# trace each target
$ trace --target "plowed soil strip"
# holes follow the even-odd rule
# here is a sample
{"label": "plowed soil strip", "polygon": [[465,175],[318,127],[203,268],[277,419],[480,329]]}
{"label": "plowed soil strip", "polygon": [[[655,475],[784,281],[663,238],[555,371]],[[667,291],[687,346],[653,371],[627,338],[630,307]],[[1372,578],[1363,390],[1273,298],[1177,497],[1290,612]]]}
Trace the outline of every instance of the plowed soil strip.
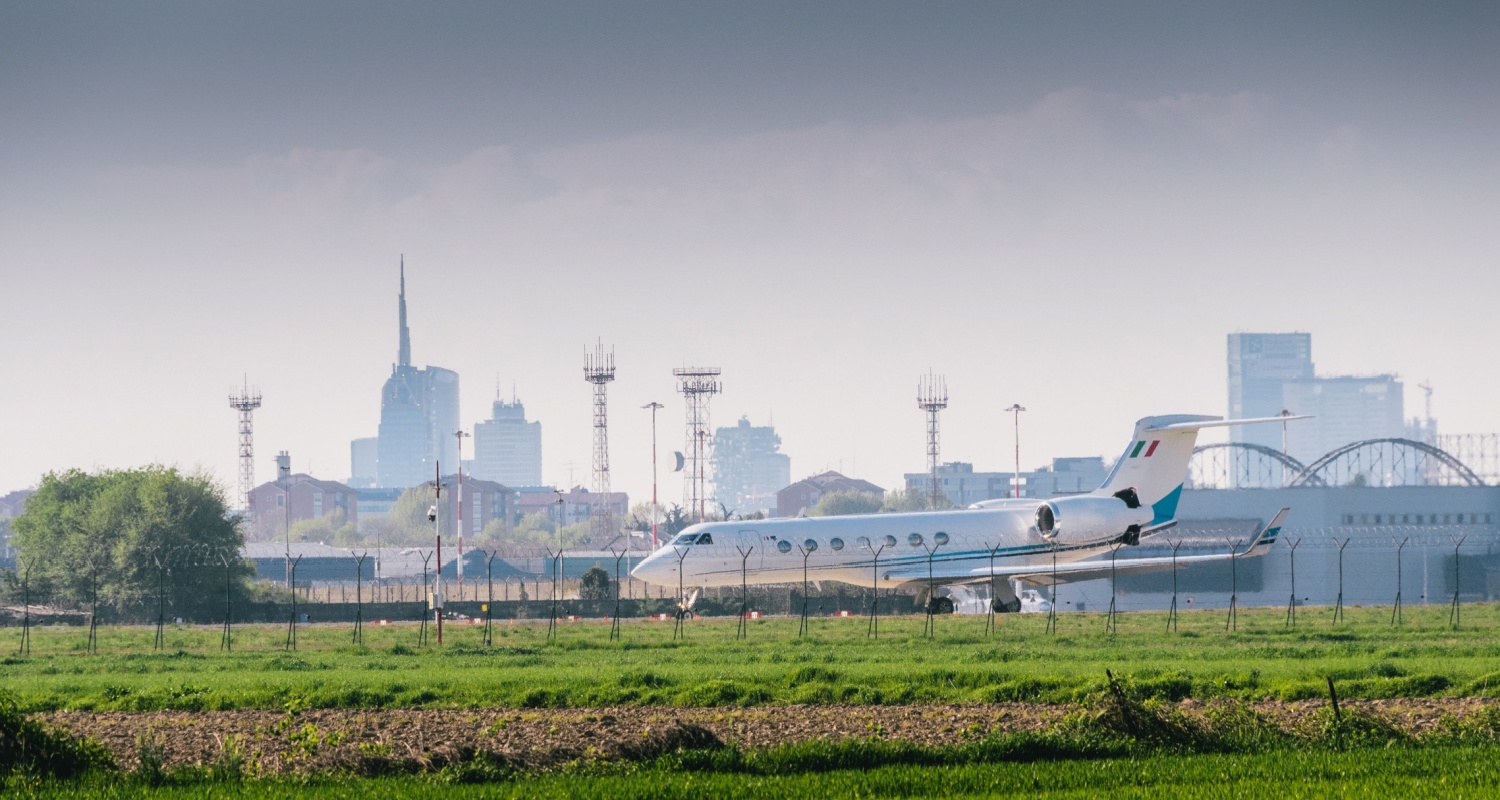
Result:
{"label": "plowed soil strip", "polygon": [[[933,746],[958,744],[991,734],[1043,730],[1066,714],[1068,706],[1008,703],[998,704],[929,706],[774,706],[739,709],[641,707],[555,710],[547,709],[314,709],[290,715],[284,712],[248,710],[220,712],[56,712],[38,716],[43,722],[103,743],[126,769],[136,766],[137,737],[144,733],[163,742],[167,766],[210,763],[221,756],[227,737],[233,737],[248,758],[267,770],[312,769],[365,753],[421,761],[434,752],[463,748],[500,753],[520,762],[544,764],[600,753],[617,753],[624,747],[684,725],[705,728],[722,742],[754,749],[801,741],[874,738]],[[1445,716],[1465,717],[1496,701],[1476,698],[1347,701],[1342,707],[1382,718],[1415,735],[1431,729]],[[1284,702],[1265,701],[1251,706],[1282,729],[1291,730],[1325,704],[1316,701]],[[1181,707],[1196,714],[1204,704],[1188,699]]]}

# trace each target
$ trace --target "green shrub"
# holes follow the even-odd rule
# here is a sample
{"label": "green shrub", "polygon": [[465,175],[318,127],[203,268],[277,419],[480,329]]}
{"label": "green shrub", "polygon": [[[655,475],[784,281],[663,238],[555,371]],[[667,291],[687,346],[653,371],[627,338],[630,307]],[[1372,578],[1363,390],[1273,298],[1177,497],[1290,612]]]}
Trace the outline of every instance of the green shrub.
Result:
{"label": "green shrub", "polygon": [[69,778],[94,770],[113,769],[114,763],[107,751],[95,742],[74,737],[66,733],[49,729],[23,715],[14,699],[7,693],[0,692],[0,780],[12,775],[24,775]]}

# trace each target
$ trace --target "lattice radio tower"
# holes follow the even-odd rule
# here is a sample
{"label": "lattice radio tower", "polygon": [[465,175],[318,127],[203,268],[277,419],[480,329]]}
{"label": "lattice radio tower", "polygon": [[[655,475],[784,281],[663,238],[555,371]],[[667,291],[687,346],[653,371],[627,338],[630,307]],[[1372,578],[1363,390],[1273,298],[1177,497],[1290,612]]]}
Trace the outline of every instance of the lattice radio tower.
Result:
{"label": "lattice radio tower", "polygon": [[251,392],[246,375],[240,395],[229,395],[229,406],[239,412],[239,509],[248,509],[250,492],[254,487],[255,474],[254,465],[253,430],[253,411],[262,406],[262,396],[258,388]]}
{"label": "lattice radio tower", "polygon": [[591,509],[591,526],[598,538],[603,538],[613,533],[612,511],[608,499],[610,491],[610,475],[607,418],[607,384],[615,379],[616,373],[613,349],[606,353],[600,340],[596,342],[596,348],[592,354],[585,351],[584,379],[593,385],[593,418],[594,434],[592,490],[598,497]]}
{"label": "lattice radio tower", "polygon": [[943,497],[938,474],[940,450],[939,421],[939,412],[947,407],[948,396],[944,377],[930,373],[920,379],[917,392],[917,405],[925,412],[926,418],[927,457],[928,461],[929,483],[927,500],[929,509],[937,509]]}
{"label": "lattice radio tower", "polygon": [[709,430],[709,402],[712,396],[721,392],[722,386],[717,379],[721,372],[719,368],[686,367],[672,370],[678,381],[678,390],[685,397],[686,411],[685,487],[684,498],[688,513],[697,522],[706,518],[706,473]]}

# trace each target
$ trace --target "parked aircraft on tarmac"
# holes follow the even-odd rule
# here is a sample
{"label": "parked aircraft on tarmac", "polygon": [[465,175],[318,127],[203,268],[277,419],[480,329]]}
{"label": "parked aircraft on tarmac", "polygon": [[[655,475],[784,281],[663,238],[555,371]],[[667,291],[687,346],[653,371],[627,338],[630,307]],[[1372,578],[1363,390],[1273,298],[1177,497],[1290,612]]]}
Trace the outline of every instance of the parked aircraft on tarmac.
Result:
{"label": "parked aircraft on tarmac", "polygon": [[[1047,499],[1010,499],[983,501],[963,510],[699,523],[686,529],[640,563],[631,573],[636,580],[683,588],[796,583],[806,579],[891,588],[917,584],[952,585],[990,583],[996,611],[1020,610],[1015,583],[1044,586],[1109,576],[1111,560],[1096,558],[1171,528],[1197,435],[1203,428],[1276,422],[1307,418],[1289,416],[1227,421],[1213,416],[1175,415],[1142,418],[1135,426],[1134,435],[1102,486],[1090,493]],[[1241,552],[1177,557],[1178,565],[1265,555],[1274,543],[1289,509],[1282,508]],[[1117,574],[1171,569],[1171,557],[1122,557],[1117,553],[1113,567]]]}

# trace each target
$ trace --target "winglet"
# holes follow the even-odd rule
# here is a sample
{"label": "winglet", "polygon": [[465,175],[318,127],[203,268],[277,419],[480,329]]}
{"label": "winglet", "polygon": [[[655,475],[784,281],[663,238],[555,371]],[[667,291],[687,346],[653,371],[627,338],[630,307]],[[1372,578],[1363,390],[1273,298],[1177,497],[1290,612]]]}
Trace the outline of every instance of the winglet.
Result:
{"label": "winglet", "polygon": [[1282,528],[1285,518],[1289,512],[1289,507],[1282,507],[1269,523],[1260,531],[1247,550],[1240,554],[1242,556],[1258,556],[1266,554],[1275,542]]}

